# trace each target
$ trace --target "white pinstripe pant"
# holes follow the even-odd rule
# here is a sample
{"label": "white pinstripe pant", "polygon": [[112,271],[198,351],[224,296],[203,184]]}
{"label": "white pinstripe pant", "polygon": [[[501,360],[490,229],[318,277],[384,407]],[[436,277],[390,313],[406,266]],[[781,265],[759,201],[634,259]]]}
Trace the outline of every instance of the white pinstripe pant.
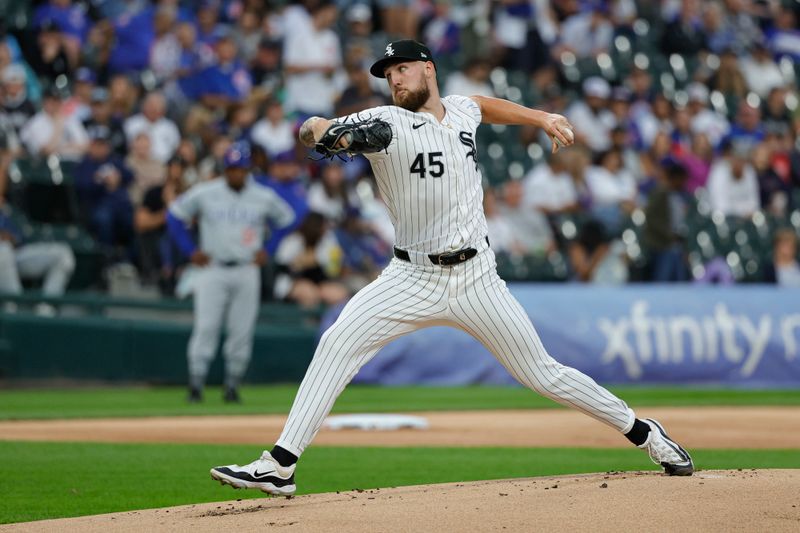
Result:
{"label": "white pinstripe pant", "polygon": [[471,260],[451,267],[417,264],[394,259],[376,280],[356,294],[345,307],[338,319],[324,334],[299,389],[282,434],[276,444],[299,456],[314,438],[338,396],[360,368],[391,340],[421,328],[442,325],[459,328],[479,340],[521,384],[557,402],[576,409],[625,433],[631,429],[635,419],[633,412],[624,402],[577,370],[562,365],[548,355],[523,308],[509,292],[504,281],[498,276],[493,251],[484,248]]}

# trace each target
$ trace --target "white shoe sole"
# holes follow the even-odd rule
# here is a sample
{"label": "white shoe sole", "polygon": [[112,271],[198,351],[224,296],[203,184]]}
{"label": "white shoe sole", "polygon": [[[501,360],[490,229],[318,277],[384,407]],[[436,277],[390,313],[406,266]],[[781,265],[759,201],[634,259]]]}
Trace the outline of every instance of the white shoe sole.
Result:
{"label": "white shoe sole", "polygon": [[278,496],[292,496],[296,490],[295,484],[278,487],[271,483],[266,482],[262,483],[256,482],[252,482],[235,478],[224,474],[211,468],[210,473],[212,478],[218,481],[223,485],[227,484],[236,489],[258,489],[265,493]]}

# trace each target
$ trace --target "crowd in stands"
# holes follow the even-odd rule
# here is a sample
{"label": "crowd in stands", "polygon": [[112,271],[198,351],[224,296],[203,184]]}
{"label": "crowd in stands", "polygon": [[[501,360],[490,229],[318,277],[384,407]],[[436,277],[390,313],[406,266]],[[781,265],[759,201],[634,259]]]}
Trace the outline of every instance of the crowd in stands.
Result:
{"label": "crowd in stands", "polygon": [[[394,232],[365,158],[347,162],[318,160],[296,141],[299,126],[309,115],[340,116],[390,102],[386,83],[370,76],[367,69],[393,38],[417,38],[433,50],[442,93],[497,96],[567,116],[575,128],[576,145],[550,156],[550,140],[530,128],[480,126],[478,144],[490,238],[501,272],[511,279],[552,279],[607,283],[634,281],[758,281],[800,285],[797,244],[800,222],[800,113],[795,62],[800,58],[800,2],[781,0],[517,0],[458,2],[431,0],[304,0],[299,2],[247,0],[49,0],[3,4],[0,64],[0,253],[21,250],[25,237],[12,228],[16,221],[78,224],[96,241],[104,269],[123,262],[134,264],[142,281],[172,295],[186,260],[165,233],[166,208],[182,191],[221,174],[223,153],[233,141],[252,144],[255,180],[277,191],[296,211],[295,226],[271,232],[272,281],[267,297],[292,300],[308,306],[341,301],[373,279],[390,258]],[[51,185],[68,187],[77,204],[71,215],[47,217],[32,212],[25,170],[40,160],[61,171]],[[52,268],[75,264],[58,255]]]}

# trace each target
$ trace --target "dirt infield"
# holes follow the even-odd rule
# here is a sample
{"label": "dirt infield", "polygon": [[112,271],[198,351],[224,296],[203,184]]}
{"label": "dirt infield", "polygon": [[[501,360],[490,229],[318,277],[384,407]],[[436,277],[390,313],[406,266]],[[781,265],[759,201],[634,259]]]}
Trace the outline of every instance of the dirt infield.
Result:
{"label": "dirt infield", "polygon": [[276,528],[288,532],[505,531],[513,532],[532,531],[757,531],[786,532],[800,530],[800,470],[748,470],[744,471],[703,471],[690,478],[671,478],[651,473],[623,473],[551,477],[403,487],[398,488],[301,496],[292,499],[276,498],[205,504],[0,526],[0,532],[131,532],[191,531],[195,533],[226,531],[247,532]]}
{"label": "dirt infield", "polygon": [[[577,412],[565,410],[520,410],[516,411],[468,411],[416,413],[429,421],[431,429],[389,431],[323,430],[315,440],[315,445],[396,446],[487,446],[542,447],[572,446],[581,447],[628,447],[629,443],[615,431]],[[209,416],[205,417],[174,417],[0,422],[0,440],[15,440],[119,442],[212,443],[270,444],[278,436],[285,420],[285,416]],[[641,416],[653,416],[665,424],[671,435],[688,448],[796,448],[800,442],[800,407],[692,407],[642,409]]]}

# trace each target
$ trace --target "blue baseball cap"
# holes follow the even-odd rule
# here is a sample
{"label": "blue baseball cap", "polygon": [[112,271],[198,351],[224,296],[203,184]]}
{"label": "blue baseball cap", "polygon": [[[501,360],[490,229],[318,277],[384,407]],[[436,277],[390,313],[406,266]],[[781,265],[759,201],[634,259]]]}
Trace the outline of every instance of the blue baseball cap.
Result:
{"label": "blue baseball cap", "polygon": [[227,168],[247,168],[251,167],[251,154],[249,144],[241,142],[235,142],[226,151],[224,157],[224,166]]}

